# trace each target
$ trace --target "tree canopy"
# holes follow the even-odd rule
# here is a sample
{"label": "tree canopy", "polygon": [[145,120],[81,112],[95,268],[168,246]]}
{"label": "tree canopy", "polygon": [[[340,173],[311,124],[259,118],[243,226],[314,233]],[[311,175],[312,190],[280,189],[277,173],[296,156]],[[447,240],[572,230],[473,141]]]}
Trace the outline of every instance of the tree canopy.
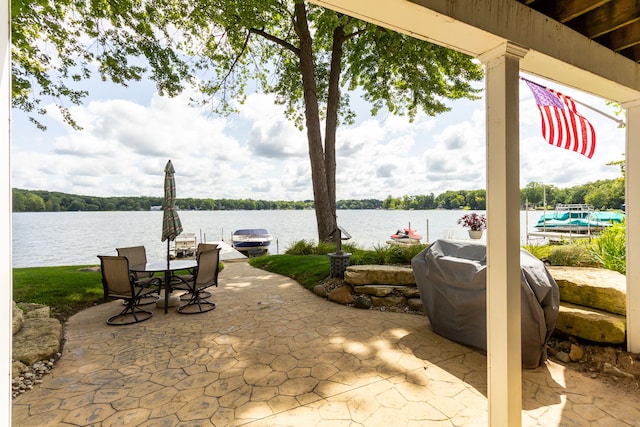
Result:
{"label": "tree canopy", "polygon": [[478,91],[472,84],[483,77],[482,67],[469,56],[298,0],[250,0],[239,2],[223,0],[194,0],[190,1],[156,0],[83,1],[79,0],[14,0],[12,4],[13,106],[29,112],[41,112],[42,98],[52,97],[70,124],[75,125],[65,103],[80,103],[87,93],[76,87],[76,83],[91,76],[94,64],[103,79],[123,84],[146,77],[155,82],[161,94],[174,95],[192,84],[204,95],[198,101],[208,103],[214,113],[229,113],[245,97],[248,85],[256,83],[261,91],[274,94],[276,102],[285,106],[287,116],[301,128],[306,128],[319,239],[327,240],[336,226],[336,129],[340,123],[351,123],[355,114],[349,107],[349,91],[358,90],[370,104],[372,115],[383,109],[388,112],[413,118],[420,112],[431,116],[447,111],[446,100],[465,97],[475,99]]}
{"label": "tree canopy", "polygon": [[[98,211],[132,211],[158,209],[162,204],[162,197],[136,196],[122,196],[104,197],[77,195],[43,190],[13,189],[13,212],[19,212]],[[625,199],[623,178],[597,181],[566,188],[559,188],[553,185],[546,185],[544,191],[541,183],[532,182],[520,190],[522,208],[543,208],[543,192],[546,193],[547,208],[551,209],[558,203],[572,203],[591,204],[597,209],[620,209]],[[383,200],[372,199],[350,200],[337,200],[337,209],[392,209],[403,210],[458,209],[486,210],[486,192],[483,188],[475,190],[448,190],[436,196],[432,193],[425,195],[389,196]],[[182,210],[287,210],[314,209],[313,200],[295,201],[273,201],[245,199],[178,198],[175,204]]]}

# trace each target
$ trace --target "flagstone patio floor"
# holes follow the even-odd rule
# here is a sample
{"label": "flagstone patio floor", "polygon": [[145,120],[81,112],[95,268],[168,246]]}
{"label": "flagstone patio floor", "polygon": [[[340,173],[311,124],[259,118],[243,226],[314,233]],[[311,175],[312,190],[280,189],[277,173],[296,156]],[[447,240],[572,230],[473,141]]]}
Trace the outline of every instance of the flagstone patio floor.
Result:
{"label": "flagstone patio floor", "polygon": [[[288,278],[253,268],[245,262],[227,262],[212,297],[218,308],[208,313],[180,316],[173,307],[167,315],[155,307],[152,319],[138,324],[116,327],[105,325],[105,319],[122,308],[117,301],[90,308],[72,317],[66,327],[66,341],[61,359],[41,385],[13,400],[12,422],[14,426],[378,426],[487,426],[486,356],[432,333],[426,316],[355,309],[323,300]],[[522,426],[640,426],[640,396],[630,395],[550,361],[537,369],[523,371]]]}

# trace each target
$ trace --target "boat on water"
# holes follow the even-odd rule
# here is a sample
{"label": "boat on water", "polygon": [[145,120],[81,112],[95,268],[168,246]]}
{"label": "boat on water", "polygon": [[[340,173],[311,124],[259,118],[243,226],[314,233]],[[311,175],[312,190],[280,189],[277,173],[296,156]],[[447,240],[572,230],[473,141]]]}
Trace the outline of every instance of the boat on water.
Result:
{"label": "boat on water", "polygon": [[395,234],[390,235],[391,240],[387,243],[400,244],[416,244],[421,242],[422,236],[418,234],[416,230],[411,228],[404,228],[402,229],[398,229]]}
{"label": "boat on water", "polygon": [[265,229],[259,228],[254,228],[252,229],[239,229],[235,231],[232,236],[232,244],[233,248],[241,252],[247,252],[252,253],[259,251],[263,253],[267,251],[270,244],[274,237]]}
{"label": "boat on water", "polygon": [[172,243],[170,250],[170,258],[182,258],[191,257],[195,256],[197,245],[197,238],[195,233],[182,233],[178,235]]}
{"label": "boat on water", "polygon": [[624,219],[624,214],[617,212],[605,212],[595,211],[592,205],[585,204],[557,204],[555,211],[544,213],[535,225],[537,231],[585,234],[599,233],[604,229],[618,223],[621,223]]}

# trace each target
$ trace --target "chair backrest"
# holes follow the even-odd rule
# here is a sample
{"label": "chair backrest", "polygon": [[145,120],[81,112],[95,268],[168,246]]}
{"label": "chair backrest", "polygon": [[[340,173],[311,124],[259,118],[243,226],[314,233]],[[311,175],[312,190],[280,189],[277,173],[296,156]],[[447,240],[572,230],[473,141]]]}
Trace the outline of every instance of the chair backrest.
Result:
{"label": "chair backrest", "polygon": [[218,248],[218,244],[210,243],[201,243],[197,245],[196,255],[196,259],[199,254],[204,251],[209,250],[216,249]]}
{"label": "chair backrest", "polygon": [[202,288],[214,285],[217,285],[217,281],[219,266],[219,256],[220,248],[213,249],[202,251],[197,257],[198,267],[195,279],[195,288]]}
{"label": "chair backrest", "polygon": [[146,251],[144,246],[136,246],[132,247],[116,248],[118,256],[122,256],[128,258],[130,266],[136,266],[143,265],[147,263]]}
{"label": "chair backrest", "polygon": [[[129,265],[137,267],[143,266],[147,263],[146,250],[144,246],[135,246],[133,247],[116,248],[118,256],[126,257],[129,261]],[[152,276],[152,273],[139,272],[135,274],[137,278],[143,278]]]}
{"label": "chair backrest", "polygon": [[133,294],[133,286],[131,282],[129,271],[129,262],[127,258],[123,256],[104,256],[99,256],[101,263],[102,280],[105,294],[105,298],[110,296],[127,297],[131,297]]}

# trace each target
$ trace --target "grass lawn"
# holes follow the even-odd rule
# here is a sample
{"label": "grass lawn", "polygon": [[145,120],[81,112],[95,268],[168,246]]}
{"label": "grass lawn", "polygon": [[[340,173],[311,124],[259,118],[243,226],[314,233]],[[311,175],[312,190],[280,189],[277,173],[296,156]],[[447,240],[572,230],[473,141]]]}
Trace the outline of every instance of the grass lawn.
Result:
{"label": "grass lawn", "polygon": [[53,316],[65,321],[70,316],[88,307],[104,302],[104,295],[100,272],[88,268],[96,266],[63,266],[53,267],[13,268],[13,299],[17,304],[24,303],[35,303],[49,306]]}
{"label": "grass lawn", "polygon": [[289,277],[295,280],[309,290],[328,277],[330,273],[330,264],[329,257],[325,255],[275,255],[252,258],[249,261],[252,266]]}

